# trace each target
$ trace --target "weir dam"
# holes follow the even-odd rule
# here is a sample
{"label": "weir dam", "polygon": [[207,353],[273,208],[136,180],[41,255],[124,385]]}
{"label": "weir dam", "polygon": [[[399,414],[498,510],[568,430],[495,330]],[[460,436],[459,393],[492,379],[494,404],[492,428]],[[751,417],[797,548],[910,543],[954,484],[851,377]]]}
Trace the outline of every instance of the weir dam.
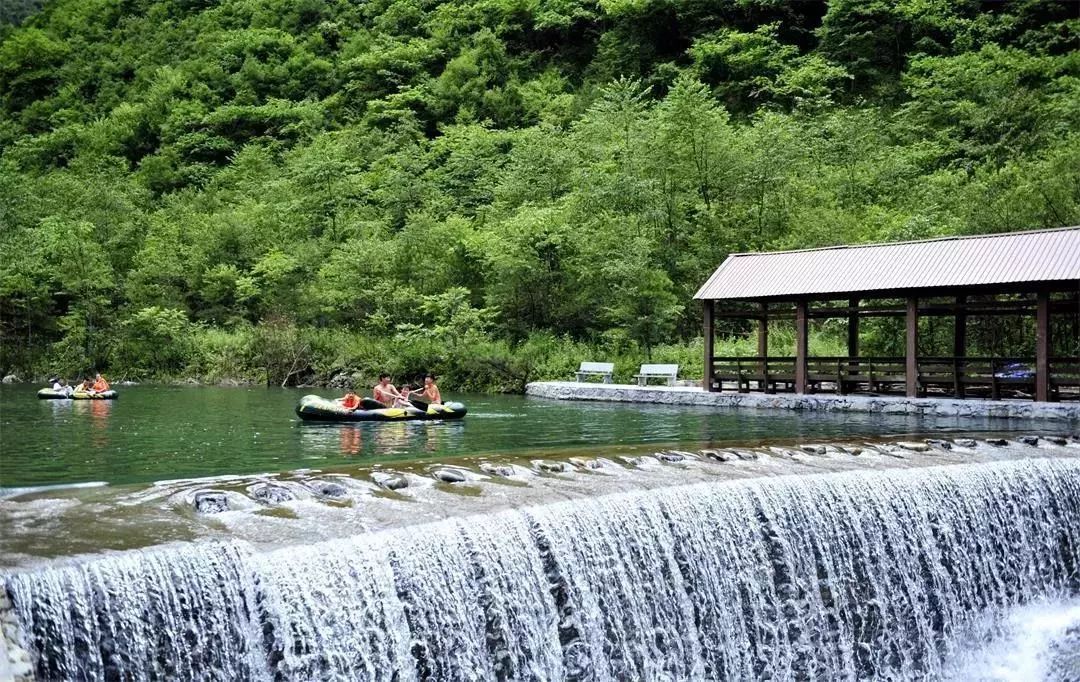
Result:
{"label": "weir dam", "polygon": [[[1080,441],[1013,442],[958,439],[919,443],[715,450],[625,461],[525,467],[537,474],[514,485],[475,477],[464,496],[445,483],[378,493],[365,504],[409,507],[396,521],[365,526],[353,516],[371,517],[369,506],[341,506],[313,519],[339,536],[316,542],[268,543],[245,531],[253,515],[243,509],[224,512],[248,518],[186,541],[64,557],[59,550],[19,562],[4,574],[5,639],[28,653],[33,679],[122,680],[645,680],[1080,679]],[[152,498],[156,510],[191,496],[186,488]],[[304,530],[304,504],[284,521]],[[102,506],[102,491],[71,492]],[[128,503],[144,491],[107,494]],[[34,545],[23,530],[23,557]],[[515,464],[498,472],[512,480]],[[435,507],[442,517],[422,520]]]}

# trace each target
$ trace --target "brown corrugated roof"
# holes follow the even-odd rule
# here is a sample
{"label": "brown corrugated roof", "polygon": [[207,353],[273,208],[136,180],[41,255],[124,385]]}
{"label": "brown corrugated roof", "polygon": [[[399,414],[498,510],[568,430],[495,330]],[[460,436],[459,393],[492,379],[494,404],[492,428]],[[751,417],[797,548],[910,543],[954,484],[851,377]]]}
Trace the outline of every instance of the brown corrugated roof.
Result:
{"label": "brown corrugated roof", "polygon": [[1080,227],[868,245],[851,245],[794,251],[734,254],[727,258],[695,295],[695,299],[749,299],[871,292],[875,291],[1080,280]]}

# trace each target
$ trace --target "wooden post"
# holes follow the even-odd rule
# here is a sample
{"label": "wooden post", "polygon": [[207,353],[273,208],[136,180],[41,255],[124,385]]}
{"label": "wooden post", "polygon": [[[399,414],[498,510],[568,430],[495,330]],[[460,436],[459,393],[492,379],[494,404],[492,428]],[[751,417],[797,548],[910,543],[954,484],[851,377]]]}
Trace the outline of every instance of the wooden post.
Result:
{"label": "wooden post", "polygon": [[795,390],[797,394],[805,394],[807,390],[808,329],[808,301],[799,299],[796,304],[796,351],[795,374]]}
{"label": "wooden post", "polygon": [[761,303],[761,316],[758,322],[758,332],[757,336],[758,348],[758,356],[763,358],[768,355],[768,303]]}
{"label": "wooden post", "polygon": [[[848,313],[848,340],[847,344],[849,360],[858,357],[859,353],[859,320],[858,311]],[[855,298],[849,300],[849,307],[856,308],[859,306],[860,300]]]}
{"label": "wooden post", "polygon": [[967,301],[967,296],[957,296],[955,300],[957,310],[954,319],[954,346],[953,350],[954,360],[954,393],[961,398],[965,396],[965,386],[963,379],[966,362],[962,359],[966,357]]}
{"label": "wooden post", "polygon": [[1036,401],[1050,401],[1049,351],[1050,347],[1050,296],[1048,291],[1039,291],[1037,295],[1036,326]]}
{"label": "wooden post", "polygon": [[[845,378],[853,373],[861,375],[861,367],[854,362],[859,355],[859,317],[858,310],[854,310],[848,314],[847,329],[847,361],[838,367],[837,389],[841,394],[846,393]],[[848,300],[849,308],[859,308],[860,299],[853,298]]]}
{"label": "wooden post", "polygon": [[703,387],[705,391],[712,392],[719,389],[714,388],[713,382],[714,378],[714,301],[710,300],[703,300],[704,362],[704,372]]}
{"label": "wooden post", "polygon": [[918,391],[918,372],[917,351],[918,329],[918,299],[910,296],[907,300],[906,313],[906,346],[905,363],[906,396],[911,397],[917,397]]}
{"label": "wooden post", "polygon": [[761,359],[756,369],[756,373],[763,378],[759,386],[759,390],[763,391],[767,391],[767,367],[768,345],[768,303],[760,303],[761,315],[758,322],[757,345],[757,355]]}

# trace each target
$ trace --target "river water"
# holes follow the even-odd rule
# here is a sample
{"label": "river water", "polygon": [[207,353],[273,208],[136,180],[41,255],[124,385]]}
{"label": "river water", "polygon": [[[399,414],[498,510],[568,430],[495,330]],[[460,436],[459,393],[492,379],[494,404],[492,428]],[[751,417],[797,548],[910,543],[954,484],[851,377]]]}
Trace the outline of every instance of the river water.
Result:
{"label": "river water", "polygon": [[3,648],[24,648],[38,680],[628,680],[1080,680],[1080,440],[1047,436],[1068,427],[1016,422],[784,413],[545,401],[512,396],[464,396],[471,413],[460,423],[301,425],[290,411],[303,391],[141,387],[125,389],[117,403],[50,403],[19,387],[0,390],[0,598]]}
{"label": "river water", "polygon": [[144,483],[168,479],[271,472],[369,462],[387,462],[472,455],[570,451],[596,453],[631,447],[705,447],[718,444],[927,433],[970,430],[1032,430],[1032,425],[999,420],[923,419],[901,416],[734,410],[653,405],[552,401],[514,396],[482,395],[447,396],[466,403],[470,414],[461,422],[420,422],[389,424],[305,424],[292,411],[302,395],[313,392],[330,397],[336,395],[326,390],[147,386],[122,387],[117,401],[68,401],[36,400],[34,386],[1,386],[0,391],[0,488],[96,482],[113,484]]}

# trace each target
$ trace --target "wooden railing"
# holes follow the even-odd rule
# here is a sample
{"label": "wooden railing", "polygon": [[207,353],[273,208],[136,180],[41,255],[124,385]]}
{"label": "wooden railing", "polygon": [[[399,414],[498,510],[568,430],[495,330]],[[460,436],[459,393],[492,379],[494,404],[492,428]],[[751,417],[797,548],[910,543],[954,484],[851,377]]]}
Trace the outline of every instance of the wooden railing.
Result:
{"label": "wooden railing", "polygon": [[[948,393],[957,396],[972,394],[998,399],[1004,394],[1026,394],[1035,390],[1035,357],[920,357],[917,361],[917,386],[920,395]],[[901,356],[877,357],[818,357],[807,358],[807,389],[813,391],[823,390],[823,385],[830,384],[833,391],[840,394],[864,391],[875,393],[903,392],[907,377],[905,358]],[[771,393],[780,390],[794,390],[796,378],[796,358],[789,356],[732,356],[713,358],[713,376],[717,386],[734,383],[737,391],[747,392],[753,389]],[[1080,397],[1080,357],[1050,357],[1049,361],[1051,398]]]}

